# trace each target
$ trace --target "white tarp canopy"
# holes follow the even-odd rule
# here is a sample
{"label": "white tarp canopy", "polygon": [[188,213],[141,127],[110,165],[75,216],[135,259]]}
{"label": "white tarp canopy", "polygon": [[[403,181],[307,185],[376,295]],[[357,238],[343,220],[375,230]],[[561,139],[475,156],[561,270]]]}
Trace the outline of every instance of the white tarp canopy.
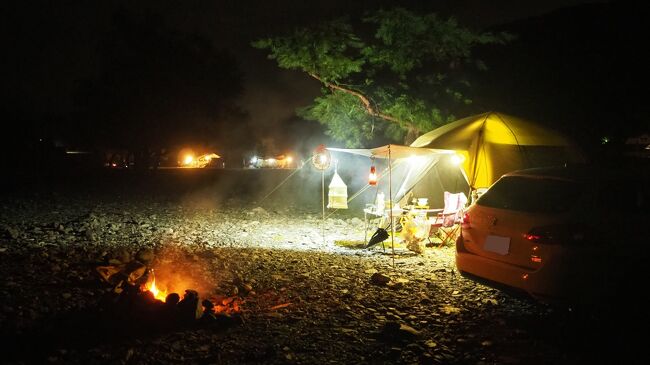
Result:
{"label": "white tarp canopy", "polygon": [[389,158],[394,159],[407,158],[415,156],[429,156],[437,154],[444,154],[453,153],[453,150],[414,147],[391,144],[370,149],[354,149],[334,148],[328,147],[327,149],[331,151],[335,151],[355,154],[370,157],[384,158],[385,159]]}
{"label": "white tarp canopy", "polygon": [[[390,200],[394,202],[398,202],[404,198],[413,188],[431,169],[450,157],[454,155],[454,151],[450,150],[434,149],[413,147],[391,144],[371,149],[358,149],[326,148],[332,152],[346,153],[369,157],[377,167],[378,175],[377,189],[383,191],[386,197],[391,196]],[[456,169],[461,169],[457,165]]]}

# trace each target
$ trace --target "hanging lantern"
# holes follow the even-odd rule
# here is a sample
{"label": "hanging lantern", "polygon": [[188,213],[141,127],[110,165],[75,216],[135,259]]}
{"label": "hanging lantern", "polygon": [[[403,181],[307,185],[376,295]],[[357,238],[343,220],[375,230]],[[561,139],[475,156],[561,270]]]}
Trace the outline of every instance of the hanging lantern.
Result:
{"label": "hanging lantern", "polygon": [[312,162],[315,168],[319,170],[326,170],[330,166],[331,160],[330,152],[326,149],[325,145],[321,144],[316,148],[312,157]]}
{"label": "hanging lantern", "polygon": [[329,185],[328,196],[328,203],[327,208],[338,209],[348,209],[347,200],[347,185],[343,181],[336,171]]}
{"label": "hanging lantern", "polygon": [[377,179],[376,168],[373,164],[370,168],[369,179],[368,184],[372,186],[376,186],[377,184]]}

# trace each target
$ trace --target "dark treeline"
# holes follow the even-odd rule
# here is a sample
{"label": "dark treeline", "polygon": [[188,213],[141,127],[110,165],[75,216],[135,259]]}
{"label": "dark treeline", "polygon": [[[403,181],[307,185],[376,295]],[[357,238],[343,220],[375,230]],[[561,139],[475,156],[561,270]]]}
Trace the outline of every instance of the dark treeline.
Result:
{"label": "dark treeline", "polygon": [[[62,75],[42,75],[36,69],[44,66],[20,62],[30,53],[41,57],[40,51],[28,45],[30,38],[40,39],[47,38],[48,26],[32,24],[32,28],[18,34],[22,39],[12,60],[15,68],[9,87],[13,86],[16,90],[8,90],[8,100],[4,116],[13,128],[2,148],[14,156],[9,165],[31,169],[58,169],[64,166],[65,151],[75,150],[91,153],[77,158],[93,166],[102,166],[96,162],[118,155],[143,168],[158,166],[164,157],[176,161],[175,151],[185,145],[210,151],[237,153],[247,146],[242,145],[247,128],[247,115],[235,102],[242,92],[242,74],[237,61],[228,50],[219,48],[210,40],[198,34],[183,33],[170,28],[156,14],[136,14],[120,9],[112,13],[105,27],[97,31],[90,45],[92,56],[85,65],[90,71],[75,73],[86,77],[66,81],[73,85],[68,88],[61,87],[59,91],[70,95],[57,95],[63,100],[71,100],[71,106],[58,110],[34,110],[29,101],[34,96],[25,94],[27,85],[41,83],[58,94],[55,83]],[[72,61],[75,54],[64,55]],[[57,70],[54,64],[46,72]],[[35,94],[48,92],[31,90]]]}

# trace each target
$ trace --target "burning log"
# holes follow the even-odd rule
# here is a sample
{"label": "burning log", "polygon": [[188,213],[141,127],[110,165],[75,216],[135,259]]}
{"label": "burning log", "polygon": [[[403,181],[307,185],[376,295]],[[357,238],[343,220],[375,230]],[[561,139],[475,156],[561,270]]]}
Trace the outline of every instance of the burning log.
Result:
{"label": "burning log", "polygon": [[185,290],[185,294],[182,300],[178,303],[177,307],[179,311],[179,316],[180,320],[184,323],[191,323],[200,317],[202,312],[201,307],[199,304],[199,296],[197,292],[193,290]]}
{"label": "burning log", "polygon": [[214,304],[210,301],[206,299],[204,299],[201,304],[202,304],[203,308],[203,314],[200,318],[201,322],[207,324],[216,321],[216,317],[214,308]]}
{"label": "burning log", "polygon": [[100,266],[95,269],[96,270],[102,279],[107,282],[111,284],[118,284],[117,276],[114,275],[118,274],[123,269],[119,266]]}
{"label": "burning log", "polygon": [[[147,266],[137,261],[132,261],[127,264],[123,270],[123,272],[127,275],[126,279],[129,284],[133,285],[137,285],[141,283],[140,279],[142,278],[147,271]],[[146,277],[143,278],[146,280]]]}

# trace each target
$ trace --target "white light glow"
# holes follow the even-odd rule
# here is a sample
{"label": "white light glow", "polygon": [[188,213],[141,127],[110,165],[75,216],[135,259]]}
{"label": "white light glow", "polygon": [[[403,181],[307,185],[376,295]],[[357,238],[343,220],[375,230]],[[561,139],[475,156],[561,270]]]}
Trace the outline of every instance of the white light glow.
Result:
{"label": "white light glow", "polygon": [[415,156],[412,156],[408,157],[409,164],[413,166],[417,166],[423,164],[425,159],[423,157],[413,155]]}
{"label": "white light glow", "polygon": [[464,160],[464,156],[457,154],[453,154],[451,157],[451,162],[455,165],[460,165]]}
{"label": "white light glow", "polygon": [[252,165],[253,164],[256,164],[258,162],[258,158],[257,156],[253,156],[250,161]]}
{"label": "white light glow", "polygon": [[323,164],[327,163],[328,159],[327,155],[322,154],[319,156],[319,160],[321,164]]}

